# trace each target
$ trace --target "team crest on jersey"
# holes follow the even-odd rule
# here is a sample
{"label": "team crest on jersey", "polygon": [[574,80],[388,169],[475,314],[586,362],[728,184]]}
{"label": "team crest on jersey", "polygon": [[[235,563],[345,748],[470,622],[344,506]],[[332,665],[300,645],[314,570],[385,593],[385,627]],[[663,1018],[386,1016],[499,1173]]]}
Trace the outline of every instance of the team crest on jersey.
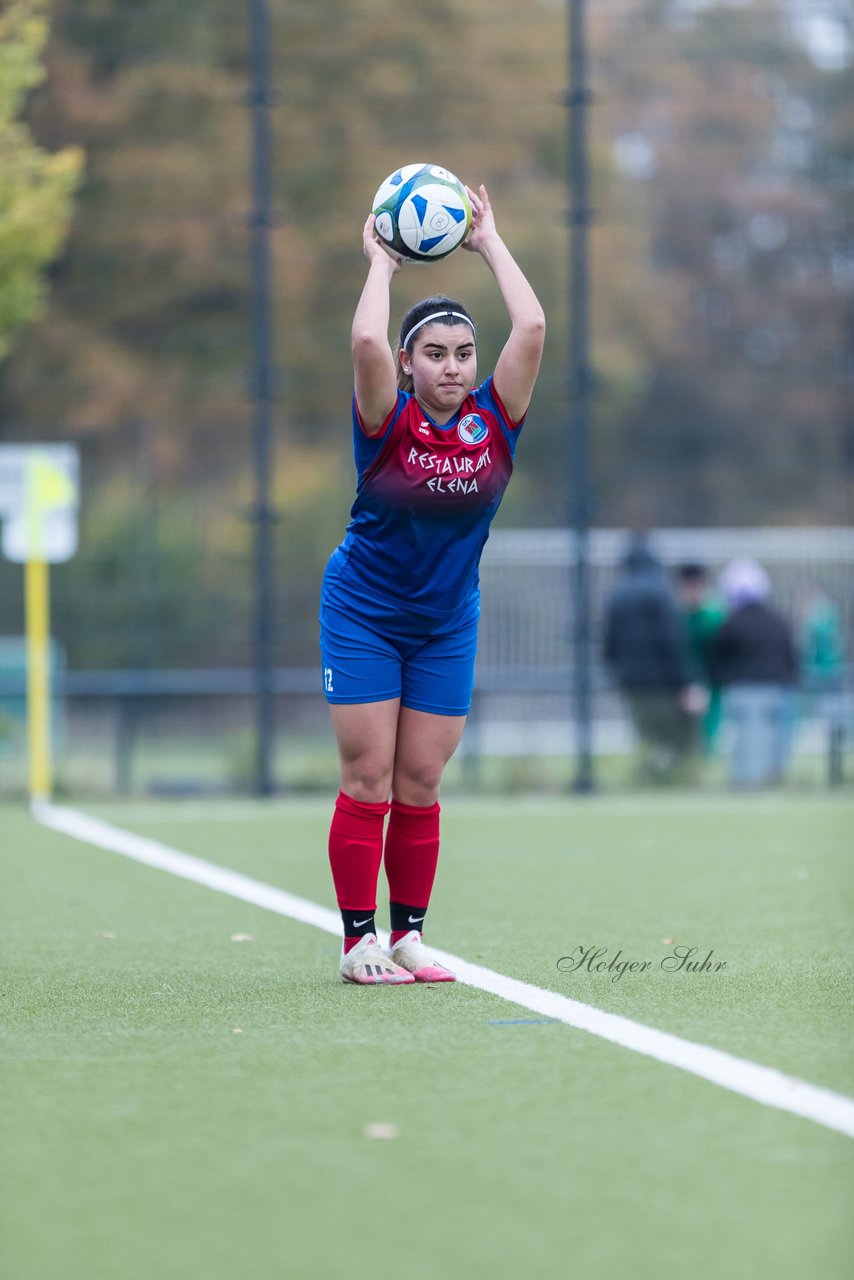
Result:
{"label": "team crest on jersey", "polygon": [[488,438],[489,430],[481,415],[471,414],[466,416],[458,423],[458,436],[466,444],[480,444]]}

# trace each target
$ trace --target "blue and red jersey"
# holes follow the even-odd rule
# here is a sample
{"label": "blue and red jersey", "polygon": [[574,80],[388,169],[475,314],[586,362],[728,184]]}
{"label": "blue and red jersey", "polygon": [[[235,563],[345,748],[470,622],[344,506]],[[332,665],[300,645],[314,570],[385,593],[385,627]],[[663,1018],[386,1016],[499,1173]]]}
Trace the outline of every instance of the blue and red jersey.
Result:
{"label": "blue and red jersey", "polygon": [[336,594],[354,595],[363,609],[367,603],[410,611],[438,619],[448,618],[478,601],[478,566],[489,529],[511,475],[516,444],[522,423],[510,420],[490,378],[466,397],[458,413],[446,424],[437,425],[410,394],[399,390],[395,407],[377,435],[366,435],[353,399],[354,454],[358,474],[357,493],[344,541],[333,554],[327,572],[327,587],[335,587]]}

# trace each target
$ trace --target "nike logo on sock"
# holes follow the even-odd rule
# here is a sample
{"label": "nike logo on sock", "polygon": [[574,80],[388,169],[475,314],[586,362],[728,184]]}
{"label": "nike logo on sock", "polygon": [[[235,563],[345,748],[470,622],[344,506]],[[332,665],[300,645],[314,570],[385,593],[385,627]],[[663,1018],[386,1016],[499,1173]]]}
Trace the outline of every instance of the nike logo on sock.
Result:
{"label": "nike logo on sock", "polygon": [[409,923],[414,924],[422,922],[425,918],[426,913],[420,917],[414,917],[409,914],[408,921]]}
{"label": "nike logo on sock", "polygon": [[363,920],[359,921],[355,920],[352,922],[354,928],[360,927],[370,922],[373,917],[368,917]]}

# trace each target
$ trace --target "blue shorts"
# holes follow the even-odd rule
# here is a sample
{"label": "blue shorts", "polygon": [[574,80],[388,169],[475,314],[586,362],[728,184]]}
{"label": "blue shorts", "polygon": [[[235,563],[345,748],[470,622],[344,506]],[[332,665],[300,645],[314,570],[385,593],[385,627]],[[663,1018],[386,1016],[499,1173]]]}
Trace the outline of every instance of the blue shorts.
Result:
{"label": "blue shorts", "polygon": [[403,707],[446,716],[467,716],[471,704],[477,643],[478,611],[468,611],[462,622],[442,622],[405,613],[381,618],[357,614],[349,606],[346,611],[324,598],[320,610],[321,633],[320,638],[323,690],[329,704],[363,704],[399,698]]}

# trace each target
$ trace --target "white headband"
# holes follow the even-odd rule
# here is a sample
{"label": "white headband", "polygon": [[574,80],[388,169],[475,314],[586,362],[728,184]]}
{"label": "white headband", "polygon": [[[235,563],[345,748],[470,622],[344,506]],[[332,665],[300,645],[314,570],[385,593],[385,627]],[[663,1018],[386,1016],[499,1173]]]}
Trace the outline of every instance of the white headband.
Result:
{"label": "white headband", "polygon": [[470,325],[474,334],[475,328],[473,321],[467,316],[459,312],[446,310],[434,313],[429,315],[417,323],[410,329],[405,338],[402,345],[402,349],[406,350],[413,335],[423,326],[437,319],[448,316],[457,318]]}

